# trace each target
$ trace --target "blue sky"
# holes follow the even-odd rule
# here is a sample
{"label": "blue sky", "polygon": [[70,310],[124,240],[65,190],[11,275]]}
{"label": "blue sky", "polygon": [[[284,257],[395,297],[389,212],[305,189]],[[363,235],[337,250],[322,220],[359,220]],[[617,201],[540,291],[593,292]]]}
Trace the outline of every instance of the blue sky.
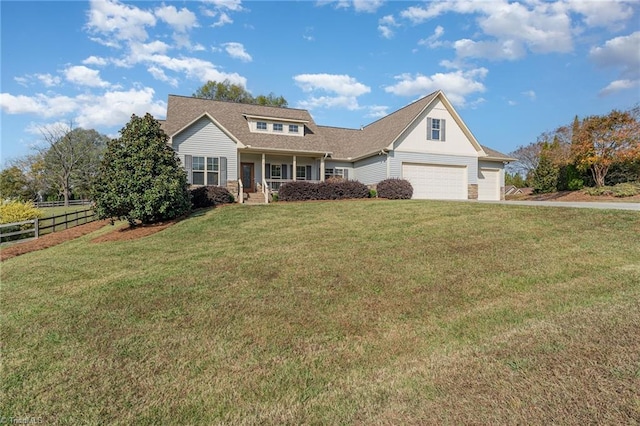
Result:
{"label": "blue sky", "polygon": [[99,0],[95,1],[1,1],[1,82],[0,93],[2,162],[33,152],[29,148],[42,141],[40,130],[63,123],[99,131],[115,138],[133,113],[141,115],[147,112],[164,119],[168,94],[191,95],[207,80],[227,80],[245,86],[253,95],[272,93],[286,97],[290,107],[309,109],[317,124],[353,128],[366,124],[436,90],[443,89],[480,143],[506,153],[534,141],[540,133],[571,122],[573,117],[607,113],[612,109],[627,109],[640,102],[640,1],[579,0],[510,2],[506,1],[291,1],[265,2],[232,0],[133,2]]}

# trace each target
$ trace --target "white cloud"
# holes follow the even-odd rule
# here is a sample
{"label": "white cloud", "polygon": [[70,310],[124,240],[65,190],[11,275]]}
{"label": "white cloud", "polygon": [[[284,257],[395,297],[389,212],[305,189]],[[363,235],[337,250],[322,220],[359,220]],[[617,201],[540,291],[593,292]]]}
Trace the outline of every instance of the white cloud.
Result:
{"label": "white cloud", "polygon": [[220,27],[229,24],[233,23],[233,21],[230,16],[226,13],[225,12],[221,12],[217,21],[211,26],[216,27]]}
{"label": "white cloud", "polygon": [[[582,22],[588,26],[605,26],[609,28],[623,28],[625,22],[633,16],[633,7],[625,2],[570,0],[551,2],[532,0],[521,2],[511,2],[506,0],[478,1],[455,0],[444,2],[429,2],[422,6],[411,6],[402,11],[399,16],[416,25],[448,13],[474,16],[481,32],[473,37],[459,40],[453,44],[459,57],[476,57],[500,60],[505,59],[510,60],[522,58],[529,52],[538,53],[566,53],[573,50],[574,35],[580,32],[579,23],[572,21],[572,17],[582,17]],[[423,41],[429,42],[431,38]]]}
{"label": "white cloud", "polygon": [[593,47],[590,51],[589,56],[600,67],[613,67],[620,69],[620,78],[611,83],[600,92],[601,95],[607,95],[617,91],[630,89],[636,87],[640,84],[640,30],[629,35],[617,37],[607,41],[603,46]]}
{"label": "white cloud", "polygon": [[90,32],[96,33],[108,39],[113,38],[120,40],[134,40],[143,41],[147,39],[148,35],[145,28],[148,26],[154,27],[156,23],[156,19],[153,13],[138,8],[134,6],[125,5],[115,0],[90,0],[90,10],[88,15],[89,21],[86,26]]}
{"label": "white cloud", "polygon": [[384,0],[353,0],[353,6],[357,13],[358,12],[375,13],[382,5],[384,2]]}
{"label": "white cloud", "polygon": [[152,66],[147,69],[150,74],[157,80],[165,82],[169,84],[174,87],[178,87],[178,79],[169,77],[165,74],[164,70],[160,68],[155,66]]}
{"label": "white cloud", "polygon": [[28,81],[30,80],[26,77],[14,77],[14,81],[15,81],[20,85],[26,87],[28,86]]}
{"label": "white cloud", "polygon": [[433,34],[427,38],[419,40],[417,44],[426,46],[430,48],[436,48],[444,44],[439,40],[444,33],[444,29],[442,26],[438,25],[434,30]]}
{"label": "white cloud", "polygon": [[93,55],[83,60],[82,63],[85,65],[105,66],[108,62],[105,58],[94,56]]}
{"label": "white cloud", "polygon": [[632,89],[640,87],[640,80],[615,80],[608,85],[599,92],[599,96],[606,96],[620,91]]}
{"label": "white cloud", "polygon": [[64,70],[65,78],[70,82],[82,86],[106,88],[111,84],[101,79],[98,70],[94,70],[82,65],[80,66],[71,66]]}
{"label": "white cloud", "polygon": [[387,15],[379,19],[378,24],[378,29],[383,37],[389,39],[393,37],[394,33],[393,28],[400,26],[394,19],[393,15]]}
{"label": "white cloud", "polygon": [[330,96],[310,96],[307,100],[299,102],[299,106],[303,108],[310,109],[321,107],[329,108],[336,107],[346,108],[350,110],[360,109],[357,101],[357,97],[370,92],[372,90],[367,86],[358,82],[355,78],[345,75],[319,74],[302,74],[293,77],[296,83],[305,93],[328,92]]}
{"label": "white cloud", "polygon": [[535,91],[531,90],[530,90],[520,93],[523,95],[533,101],[536,100],[536,96],[537,98]]}
{"label": "white cloud", "polygon": [[133,89],[126,91],[108,91],[98,96],[92,95],[81,95],[78,98],[82,106],[74,120],[80,127],[89,128],[106,126],[108,127],[127,124],[132,114],[143,115],[148,112],[157,118],[164,117],[166,113],[166,103],[154,101],[154,90],[151,88],[143,88],[141,89]]}
{"label": "white cloud", "polygon": [[54,76],[48,73],[44,74],[35,74],[35,77],[40,81],[47,87],[53,87],[59,85],[61,82],[61,78],[58,76]]}
{"label": "white cloud", "polygon": [[59,116],[69,113],[77,109],[77,103],[75,99],[66,96],[43,94],[37,94],[33,96],[27,96],[21,95],[15,96],[8,93],[0,93],[0,108],[8,114],[35,114],[47,118]]}
{"label": "white cloud", "polygon": [[108,126],[124,125],[133,113],[142,115],[148,112],[157,117],[163,117],[166,112],[166,103],[153,101],[154,90],[150,88],[142,88],[125,91],[108,91],[98,94],[82,94],[72,98],[67,96],[47,94],[37,94],[33,96],[16,96],[6,93],[0,94],[0,109],[9,114],[33,114],[43,118],[69,119],[82,128],[96,128]]}
{"label": "white cloud", "polygon": [[454,42],[453,46],[455,49],[458,57],[463,58],[471,57],[474,58],[487,58],[495,60],[503,59],[512,60],[519,59],[525,56],[526,52],[522,44],[514,40],[494,41],[475,41],[468,39],[462,39]]}
{"label": "white cloud", "polygon": [[596,1],[574,0],[568,0],[567,3],[569,9],[583,15],[583,21],[589,27],[606,27],[613,30],[618,30],[622,28],[625,21],[633,16],[633,8],[631,4],[626,4],[620,1]]}
{"label": "white cloud", "polygon": [[373,105],[368,107],[369,113],[365,116],[372,118],[381,118],[387,115],[388,115],[388,106],[385,106]]}
{"label": "white cloud", "polygon": [[430,76],[426,76],[421,74],[412,75],[407,73],[396,76],[397,83],[393,85],[385,87],[385,91],[396,95],[405,96],[420,97],[437,90],[442,90],[452,102],[458,106],[462,107],[470,105],[467,100],[469,96],[475,93],[481,93],[487,91],[484,85],[480,80],[484,79],[489,71],[485,68],[477,68],[466,71],[460,70],[447,73],[437,73]]}
{"label": "white cloud", "polygon": [[205,3],[213,5],[216,9],[226,9],[232,11],[238,12],[244,10],[241,0],[204,0]]}
{"label": "white cloud", "polygon": [[156,16],[171,26],[175,31],[183,33],[186,32],[192,28],[199,26],[195,14],[186,8],[182,8],[179,12],[176,7],[171,5],[167,7],[164,3],[162,7],[156,8],[155,13]]}
{"label": "white cloud", "polygon": [[238,59],[244,62],[251,62],[252,58],[250,54],[247,53],[242,43],[234,42],[224,43],[223,45],[227,53],[233,58]]}
{"label": "white cloud", "polygon": [[181,73],[194,80],[202,82],[207,82],[208,80],[221,81],[228,79],[231,83],[240,85],[246,88],[246,78],[243,77],[236,73],[227,73],[219,71],[211,62],[206,61],[196,58],[185,57],[179,58],[174,58],[164,55],[153,55],[145,59],[145,62],[154,64],[177,73]]}

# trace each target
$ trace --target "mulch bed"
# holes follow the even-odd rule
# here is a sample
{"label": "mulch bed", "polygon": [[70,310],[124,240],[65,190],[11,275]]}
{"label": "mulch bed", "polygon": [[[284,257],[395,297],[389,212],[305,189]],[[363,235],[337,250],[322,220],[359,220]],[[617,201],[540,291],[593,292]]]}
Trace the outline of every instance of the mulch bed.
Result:
{"label": "mulch bed", "polygon": [[[34,251],[45,249],[79,237],[90,233],[110,224],[110,220],[107,219],[76,226],[63,231],[56,232],[45,235],[37,239],[24,242],[17,242],[0,250],[0,261],[2,261],[24,254]],[[174,220],[148,225],[139,225],[133,228],[129,226],[121,227],[114,227],[112,231],[91,240],[92,243],[132,240],[156,233],[176,223],[179,220]]]}

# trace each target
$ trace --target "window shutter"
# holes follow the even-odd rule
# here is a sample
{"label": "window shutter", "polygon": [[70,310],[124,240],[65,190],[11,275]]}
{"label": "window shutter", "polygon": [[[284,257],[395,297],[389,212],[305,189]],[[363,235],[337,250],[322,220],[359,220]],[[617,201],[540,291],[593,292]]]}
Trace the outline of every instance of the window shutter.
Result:
{"label": "window shutter", "polygon": [[306,180],[311,180],[312,178],[311,174],[312,172],[312,166],[308,165],[306,167]]}
{"label": "window shutter", "polygon": [[286,164],[282,164],[281,173],[282,179],[288,179],[288,173],[287,175],[288,166]]}
{"label": "window shutter", "polygon": [[227,158],[225,157],[220,157],[219,164],[219,186],[227,187]]}
{"label": "window shutter", "polygon": [[190,155],[185,155],[184,158],[184,165],[187,176],[187,183],[191,184],[192,182],[192,156]]}
{"label": "window shutter", "polygon": [[268,163],[265,164],[265,169],[266,179],[271,179],[271,175],[270,164]]}
{"label": "window shutter", "polygon": [[431,133],[432,135],[432,119],[428,117],[427,120],[427,140],[432,140]]}
{"label": "window shutter", "polygon": [[441,125],[441,132],[440,136],[441,136],[440,140],[443,141],[445,141],[445,119],[441,119],[440,121]]}

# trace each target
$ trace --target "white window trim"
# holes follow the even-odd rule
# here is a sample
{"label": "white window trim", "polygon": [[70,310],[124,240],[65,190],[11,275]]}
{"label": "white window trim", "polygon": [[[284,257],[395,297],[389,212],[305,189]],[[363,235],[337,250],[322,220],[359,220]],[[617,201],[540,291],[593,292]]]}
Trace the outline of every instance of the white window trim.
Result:
{"label": "white window trim", "polygon": [[[192,156],[192,166],[191,173],[192,175],[191,180],[194,185],[203,186],[212,185],[216,186],[220,184],[221,177],[220,172],[220,165],[221,161],[220,157],[194,156]],[[195,159],[203,159],[203,170],[197,170],[193,168],[193,164]],[[203,184],[197,184],[193,183],[194,177],[193,176],[197,173],[203,173]],[[217,177],[217,183],[209,183],[209,173],[214,173]],[[209,170],[209,159],[213,159],[217,160],[217,169],[216,171],[214,165],[212,165],[212,170]]]}

